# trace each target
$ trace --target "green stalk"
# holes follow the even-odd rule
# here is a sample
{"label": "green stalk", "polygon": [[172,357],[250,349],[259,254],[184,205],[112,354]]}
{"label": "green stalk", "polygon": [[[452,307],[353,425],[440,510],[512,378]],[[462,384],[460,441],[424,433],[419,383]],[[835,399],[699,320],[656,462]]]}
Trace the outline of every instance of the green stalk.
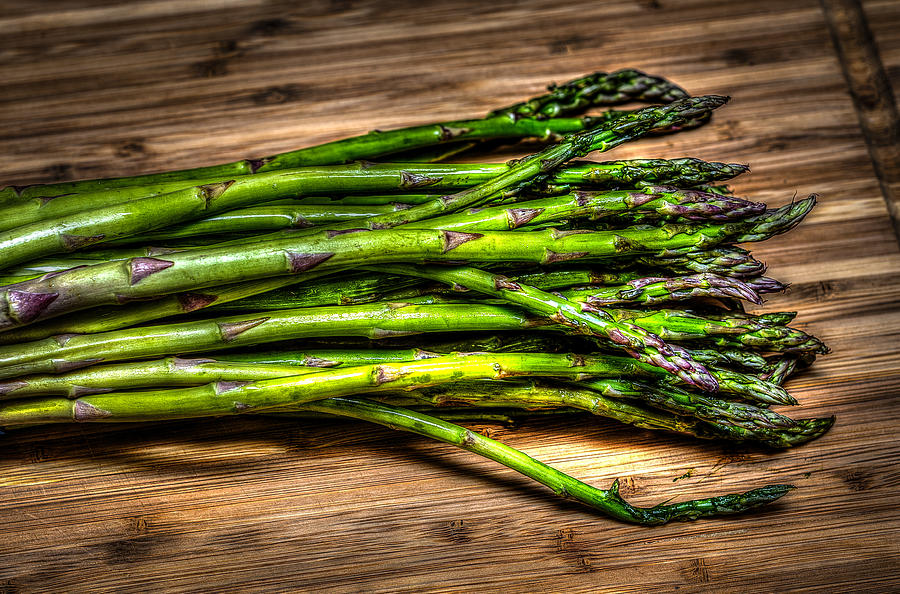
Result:
{"label": "green stalk", "polygon": [[[408,407],[414,411],[432,415],[445,421],[456,423],[499,423],[507,425],[513,425],[522,420],[539,416],[584,414],[584,410],[555,408],[530,410],[518,409],[502,409],[498,408],[489,410],[466,407],[449,407],[437,410],[430,407],[414,407]],[[286,410],[282,411],[261,413],[261,416],[283,419],[320,420],[335,421],[343,418],[328,413],[299,410]]]}
{"label": "green stalk", "polygon": [[[512,164],[480,164],[424,165],[420,163],[390,163],[380,164],[365,162],[346,165],[281,170],[275,179],[299,189],[300,196],[293,198],[303,204],[385,205],[397,201],[396,193],[411,192],[423,189],[434,192],[454,192],[480,184],[508,171]],[[632,187],[639,183],[647,183],[691,186],[710,180],[728,179],[748,170],[744,165],[701,161],[692,157],[670,160],[646,159],[580,164],[564,167],[549,176],[547,184],[564,190],[568,187]],[[0,208],[0,229],[10,229],[39,221],[58,218],[82,211],[99,209],[135,200],[178,191],[190,186],[210,185],[245,178],[233,177],[213,177],[64,195],[53,197],[36,197]],[[389,196],[353,196],[336,200],[333,195],[366,194],[374,192],[395,192]],[[405,202],[422,203],[419,193],[403,197]]]}
{"label": "green stalk", "polygon": [[397,203],[383,206],[309,205],[286,204],[282,205],[265,205],[232,210],[211,217],[198,220],[191,223],[170,226],[163,229],[107,243],[111,245],[156,242],[197,236],[258,233],[336,224],[380,215],[408,208],[413,205]]}
{"label": "green stalk", "polygon": [[[77,396],[116,390],[196,385],[219,381],[270,379],[318,371],[322,368],[411,361],[437,357],[435,352],[417,349],[314,351],[315,355],[296,353],[277,353],[262,357],[252,354],[236,355],[222,354],[223,362],[203,356],[191,359],[178,357],[149,361],[99,365],[67,372],[21,376],[0,383],[0,397],[5,399],[53,395]],[[623,357],[596,354],[592,355],[568,355],[571,364],[582,368],[577,371],[579,377],[637,377],[665,383],[681,384],[650,364],[642,364]],[[722,380],[721,391],[769,404],[790,404],[795,402],[784,390],[755,377],[724,370],[712,369],[713,376]],[[527,365],[532,360],[525,353],[517,352],[519,365]],[[536,359],[548,353],[532,353]],[[107,361],[116,359],[114,354]]]}
{"label": "green stalk", "polygon": [[[640,191],[575,192],[567,195],[523,201],[511,206],[498,206],[430,219],[423,223],[432,228],[502,230],[539,225],[565,220],[586,218],[599,219],[619,215],[628,217],[641,216],[641,220],[694,221],[722,221],[737,220],[765,212],[765,204],[690,190],[681,190],[666,186],[646,186]],[[178,225],[108,243],[113,245],[139,243],[215,234],[235,234],[293,229],[335,224],[377,216],[408,209],[412,205],[376,207],[307,206],[286,205],[242,208],[184,225]],[[284,234],[271,234],[270,238],[284,237]]]}
{"label": "green stalk", "polygon": [[[668,103],[689,96],[681,88],[666,80],[631,69],[625,69],[610,73],[597,72],[548,89],[549,93],[492,112],[483,120],[452,122],[407,128],[388,132],[375,131],[365,135],[259,159],[247,159],[227,164],[130,177],[87,180],[21,188],[11,187],[0,191],[0,201],[15,196],[49,196],[107,188],[140,185],[168,180],[185,180],[218,176],[227,177],[296,167],[342,163],[360,159],[370,159],[388,154],[432,145],[481,137],[473,128],[486,121],[515,124],[519,121],[542,120],[581,113],[590,106],[612,105],[629,101],[659,102]],[[561,133],[568,133],[579,130],[578,123],[569,123],[577,128]],[[487,138],[495,138],[486,130]],[[534,134],[542,138],[546,134]]]}
{"label": "green stalk", "polygon": [[4,287],[0,292],[0,328],[4,331],[58,315],[99,306],[228,284],[240,279],[247,281],[294,273],[299,279],[311,269],[325,270],[383,263],[420,262],[424,260],[467,262],[526,262],[549,264],[583,258],[602,258],[629,254],[656,253],[673,248],[704,248],[729,239],[740,241],[747,237],[762,238],[761,227],[769,234],[783,232],[798,224],[815,203],[813,197],[747,220],[719,225],[665,226],[649,229],[637,228],[611,232],[568,233],[554,231],[469,233],[439,230],[391,229],[378,231],[326,232],[294,239],[195,250],[158,257],[141,257],[102,263]]}
{"label": "green stalk", "polygon": [[702,365],[697,364],[685,353],[676,353],[654,335],[646,332],[641,328],[630,324],[611,324],[609,314],[602,308],[573,303],[564,297],[512,281],[505,277],[473,268],[455,267],[392,265],[382,268],[389,272],[440,281],[453,286],[459,285],[522,307],[531,313],[547,317],[575,332],[602,338],[622,347],[629,354],[640,361],[659,367],[677,376],[687,383],[709,391],[717,391],[718,384]]}
{"label": "green stalk", "polygon": [[550,384],[545,381],[532,380],[509,382],[459,382],[443,386],[417,389],[409,392],[373,395],[373,399],[397,406],[414,407],[428,404],[436,415],[450,406],[458,410],[465,404],[474,409],[507,409],[548,410],[568,408],[589,412],[594,415],[613,419],[622,423],[645,429],[667,431],[704,439],[721,439],[726,433],[713,425],[695,418],[673,414],[620,398],[608,398],[598,391],[573,384],[556,383]]}
{"label": "green stalk", "polygon": [[827,353],[828,349],[822,342],[807,333],[783,325],[785,320],[773,314],[755,316],[733,312],[720,315],[709,314],[701,315],[687,311],[665,309],[650,311],[617,309],[610,312],[613,318],[619,321],[629,321],[658,334],[666,340],[674,342],[691,341],[705,341],[724,348],[751,349],[787,353]]}
{"label": "green stalk", "polygon": [[575,499],[620,520],[646,525],[656,525],[675,520],[689,520],[723,514],[735,514],[774,501],[794,488],[789,485],[772,485],[744,493],[670,504],[660,504],[650,508],[638,508],[627,503],[618,493],[618,480],[606,491],[597,489],[568,476],[516,450],[469,430],[423,414],[366,400],[345,398],[324,400],[307,406],[308,410],[338,414],[378,423],[388,427],[420,434],[453,444],[498,462],[551,488],[557,495]]}
{"label": "green stalk", "polygon": [[759,442],[771,447],[785,448],[800,445],[825,433],[833,423],[833,418],[795,420],[749,405],[729,402],[703,395],[690,394],[664,385],[649,385],[625,379],[609,378],[576,383],[554,384],[536,380],[497,385],[486,382],[468,382],[415,390],[407,393],[373,395],[375,399],[392,404],[405,406],[427,404],[437,407],[466,404],[475,407],[515,407],[536,408],[565,406],[582,410],[644,428],[671,431],[705,439],[723,439]]}
{"label": "green stalk", "polygon": [[[158,228],[297,193],[303,188],[288,182],[278,171],[212,184],[195,186],[162,195],[138,199],[120,205],[72,214],[67,217],[24,226],[0,234],[0,261],[11,265],[55,253],[71,251],[98,243],[138,234]],[[583,156],[592,151],[606,151],[627,141],[641,137],[660,124],[669,125],[722,105],[727,99],[718,95],[698,98],[686,98],[663,107],[647,107],[599,128],[567,136],[556,144],[520,160],[505,173],[476,186],[409,209],[368,218],[361,226],[370,229],[384,229],[455,211],[470,205],[478,204],[503,191],[527,182],[540,175],[548,173],[572,158]],[[336,227],[350,229],[352,225]]]}

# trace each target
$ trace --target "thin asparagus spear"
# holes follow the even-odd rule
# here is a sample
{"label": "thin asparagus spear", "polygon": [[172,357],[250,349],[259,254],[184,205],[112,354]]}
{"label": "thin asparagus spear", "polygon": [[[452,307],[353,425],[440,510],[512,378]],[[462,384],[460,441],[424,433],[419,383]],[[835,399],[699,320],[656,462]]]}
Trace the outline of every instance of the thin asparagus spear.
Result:
{"label": "thin asparagus spear", "polygon": [[834,417],[816,418],[796,420],[753,405],[725,401],[707,394],[696,394],[673,387],[644,385],[639,382],[620,379],[616,380],[587,380],[580,384],[611,398],[634,398],[670,412],[697,417],[712,424],[722,435],[728,435],[731,439],[760,441],[772,447],[784,448],[799,445],[823,435],[834,423]]}
{"label": "thin asparagus spear", "polygon": [[98,264],[0,288],[0,330],[4,331],[44,319],[96,306],[118,304],[137,298],[158,298],[162,295],[226,284],[238,279],[253,280],[287,274],[301,275],[314,268],[324,270],[382,263],[434,260],[469,262],[527,261],[547,264],[581,258],[600,258],[623,254],[657,253],[671,248],[706,247],[730,239],[741,241],[752,236],[755,240],[793,228],[814,205],[814,197],[804,200],[750,219],[718,225],[666,226],[650,229],[638,228],[613,232],[559,233],[554,231],[465,233],[461,232],[405,229],[343,233],[320,232],[315,235],[266,243],[254,242],[237,247],[209,248],[157,257],[141,257]]}
{"label": "thin asparagus spear", "polygon": [[833,418],[795,420],[752,406],[723,401],[715,398],[687,393],[662,385],[652,385],[625,379],[605,378],[576,383],[560,383],[548,384],[546,380],[533,380],[527,383],[517,382],[498,386],[487,382],[465,382],[395,394],[391,393],[371,395],[375,399],[392,404],[406,406],[427,403],[439,408],[448,404],[455,406],[466,403],[476,407],[572,407],[641,427],[671,431],[706,439],[723,439],[758,442],[771,447],[784,448],[800,445],[825,433],[833,423]]}
{"label": "thin asparagus spear", "polygon": [[413,407],[429,404],[436,415],[450,406],[457,409],[466,404],[473,408],[493,410],[497,408],[508,409],[523,408],[529,410],[545,410],[566,407],[613,419],[622,423],[650,430],[663,430],[705,439],[720,439],[730,437],[733,431],[715,428],[715,425],[692,417],[679,415],[649,407],[639,402],[618,398],[608,398],[596,390],[583,387],[576,384],[548,383],[544,380],[488,382],[460,382],[444,386],[428,387],[402,393],[373,394],[373,399],[396,406]]}
{"label": "thin asparagus spear", "polygon": [[[140,185],[167,180],[181,180],[215,176],[231,176],[305,166],[347,162],[359,159],[369,159],[394,152],[456,140],[463,140],[472,133],[471,122],[448,122],[441,124],[406,128],[389,132],[375,131],[365,135],[259,159],[247,159],[228,164],[173,171],[157,174],[68,182],[21,188],[10,187],[0,192],[0,199],[5,199],[12,194],[23,196],[45,196],[83,191],[87,189]],[[590,106],[610,105],[631,101],[657,102],[668,103],[688,96],[683,89],[660,77],[645,74],[633,69],[624,69],[611,73],[597,72],[548,89],[549,93],[490,112],[485,120],[508,120],[514,124],[519,120],[539,120],[581,113]]]}
{"label": "thin asparagus spear", "polygon": [[324,400],[307,406],[308,410],[341,414],[424,435],[459,446],[501,463],[549,487],[558,495],[573,498],[618,519],[645,525],[656,525],[675,520],[689,520],[716,515],[739,513],[775,500],[794,488],[790,485],[772,485],[744,493],[671,504],[660,504],[650,508],[637,508],[624,501],[618,493],[618,481],[614,482],[609,490],[603,491],[589,486],[533,459],[518,451],[469,430],[426,415],[361,399]]}
{"label": "thin asparagus spear", "polygon": [[[512,426],[523,419],[551,415],[584,415],[584,411],[569,408],[537,409],[532,411],[521,409],[495,409],[487,410],[468,407],[437,409],[429,407],[418,407],[414,406],[409,409],[427,414],[452,423],[498,423]],[[322,412],[294,410],[260,413],[260,416],[282,419],[322,420],[333,421],[350,419]]]}

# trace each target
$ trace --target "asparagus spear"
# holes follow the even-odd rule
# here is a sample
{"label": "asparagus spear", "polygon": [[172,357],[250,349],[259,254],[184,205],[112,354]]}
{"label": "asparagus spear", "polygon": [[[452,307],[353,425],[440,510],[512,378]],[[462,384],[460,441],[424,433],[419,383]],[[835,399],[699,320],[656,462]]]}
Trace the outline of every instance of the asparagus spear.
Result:
{"label": "asparagus spear", "polygon": [[545,264],[582,258],[600,258],[623,254],[658,253],[671,248],[706,247],[728,239],[742,241],[751,238],[755,240],[793,228],[814,205],[814,196],[804,200],[747,220],[719,225],[681,226],[663,226],[651,229],[638,228],[613,232],[559,233],[553,231],[468,233],[449,231],[401,229],[343,233],[321,232],[313,236],[262,243],[197,250],[158,257],[141,257],[97,264],[3,287],[0,291],[0,328],[4,331],[36,321],[87,308],[226,284],[239,279],[251,280],[293,273],[298,276],[314,268],[323,270],[381,263],[433,260],[476,262],[528,261]]}
{"label": "asparagus spear", "polygon": [[[576,192],[568,195],[517,202],[514,207],[498,206],[429,220],[429,225],[445,229],[455,229],[459,227],[485,229],[501,229],[540,225],[555,221],[586,218],[598,219],[617,215],[645,220],[690,221],[725,221],[739,219],[764,212],[765,205],[736,198],[664,186],[655,186],[636,191]],[[139,243],[204,235],[274,231],[340,223],[408,209],[413,205],[396,205],[382,207],[302,206],[291,205],[251,207],[233,210],[211,217],[107,243],[113,245]],[[477,213],[482,222],[473,221],[471,215]]]}
{"label": "asparagus spear", "polygon": [[[524,408],[528,410],[544,410],[565,407],[613,419],[622,423],[652,430],[663,430],[704,439],[734,438],[735,434],[752,439],[750,431],[738,431],[729,427],[718,427],[713,423],[652,408],[643,403],[619,397],[610,398],[603,395],[602,390],[586,388],[573,383],[549,383],[545,380],[526,381],[488,382],[460,382],[444,386],[428,387],[402,393],[372,394],[373,399],[389,404],[408,407],[414,407],[429,404],[436,415],[450,407],[459,410],[461,405],[468,405],[473,408],[493,410],[497,408],[507,409]],[[595,387],[603,381],[596,380]]]}
{"label": "asparagus spear", "polygon": [[730,348],[746,348],[787,353],[827,353],[827,347],[820,341],[807,333],[783,325],[785,318],[771,314],[757,316],[735,313],[720,315],[699,315],[688,311],[663,309],[651,311],[616,309],[611,311],[612,317],[617,320],[635,323],[673,342],[690,341],[704,341]]}
{"label": "asparagus spear", "polygon": [[[551,321],[532,317],[514,308],[487,304],[409,305],[395,302],[357,306],[312,308],[267,312],[264,317],[254,314],[114,331],[90,335],[64,335],[29,343],[0,347],[0,378],[18,378],[4,384],[0,392],[15,394],[28,387],[19,377],[35,374],[58,374],[97,364],[186,353],[202,353],[294,339],[333,336],[360,336],[379,339],[406,334],[453,331],[460,332],[538,329],[549,330],[567,330],[565,326],[551,325]],[[780,387],[751,376],[711,369],[720,391],[767,403],[794,403],[793,399]],[[653,365],[627,358],[603,356],[615,373],[628,373],[661,381],[685,381]],[[85,387],[88,380],[76,375],[70,382]],[[687,360],[680,349],[675,355]]]}
{"label": "asparagus spear", "polygon": [[[359,159],[367,159],[409,149],[471,138],[473,128],[486,122],[501,127],[508,122],[514,126],[519,120],[527,122],[580,113],[589,106],[610,105],[631,100],[668,103],[688,96],[681,88],[666,80],[631,69],[623,69],[610,74],[598,72],[550,88],[549,93],[492,112],[483,120],[452,122],[407,128],[388,132],[375,131],[365,135],[259,159],[247,159],[227,164],[136,176],[68,182],[21,188],[11,187],[0,191],[0,201],[11,196],[49,196],[95,189],[140,185],[168,180],[186,180],[216,176],[232,176],[304,166],[343,163]],[[577,123],[568,123],[575,128],[560,133],[568,133],[579,130]],[[486,138],[495,138],[488,132],[484,132]],[[528,134],[543,137],[547,134]]]}
{"label": "asparagus spear", "polygon": [[[51,254],[79,249],[92,244],[137,234],[164,226],[295,193],[301,188],[290,183],[277,172],[212,184],[194,186],[166,194],[134,200],[116,207],[76,213],[65,218],[28,225],[0,234],[0,260],[10,265]],[[556,144],[519,161],[505,173],[472,188],[405,210],[368,218],[363,226],[370,229],[381,229],[420,220],[483,202],[495,194],[552,170],[569,160],[595,150],[606,151],[624,142],[638,138],[660,124],[669,125],[722,105],[727,99],[718,95],[698,98],[686,98],[663,107],[652,107],[639,110],[608,125],[568,136]]]}
{"label": "asparagus spear", "polygon": [[[416,163],[399,163],[379,164],[364,162],[347,165],[281,170],[278,178],[301,188],[299,201],[305,205],[321,204],[384,205],[397,201],[396,196],[353,196],[336,200],[333,195],[380,192],[408,192],[423,188],[435,192],[457,191],[485,182],[509,170],[510,164],[430,165]],[[683,186],[692,186],[709,181],[729,179],[747,170],[745,165],[702,161],[691,157],[671,160],[644,159],[571,165],[554,172],[541,188],[556,187],[560,193],[569,187],[630,187],[642,182]],[[0,229],[10,229],[38,221],[52,219],[87,210],[102,208],[138,199],[173,192],[187,187],[214,184],[244,178],[234,176],[208,178],[61,195],[52,197],[37,197],[0,208]],[[404,203],[413,200],[419,203],[425,200],[414,195],[404,197]]]}
{"label": "asparagus spear", "polygon": [[640,361],[663,368],[689,384],[711,391],[719,389],[717,383],[701,365],[695,363],[690,357],[677,355],[663,342],[654,335],[635,325],[609,324],[610,317],[603,308],[573,303],[564,297],[555,295],[530,286],[517,283],[501,275],[496,275],[474,268],[452,267],[393,265],[386,268],[389,272],[441,281],[453,286],[458,285],[489,295],[494,296],[521,307],[532,313],[544,316],[577,332],[606,339],[620,346],[629,354]]}
{"label": "asparagus spear", "polygon": [[350,220],[362,219],[408,208],[413,205],[397,202],[384,206],[308,205],[287,204],[258,206],[232,210],[189,223],[169,226],[165,228],[114,242],[106,242],[110,245],[155,242],[196,236],[256,233],[289,229],[298,229],[316,226],[337,224]]}
{"label": "asparagus spear", "polygon": [[[362,303],[378,299],[400,301],[416,295],[430,294],[431,290],[426,286],[404,289],[417,281],[408,278],[389,276],[351,275],[335,280],[326,280],[296,285],[295,277],[282,277],[174,294],[159,299],[120,306],[103,307],[31,325],[0,334],[0,345],[37,340],[58,334],[76,334],[104,332],[166,317],[187,313],[214,306],[218,312],[282,309],[305,306]],[[740,278],[748,268],[761,268],[761,264],[752,259],[746,251],[729,248],[717,248],[707,252],[697,251],[658,260],[641,256],[640,261],[649,264],[664,265],[675,271],[687,269],[710,270]],[[548,290],[570,287],[574,285],[627,283],[646,276],[645,271],[625,269],[619,272],[576,269],[569,268],[513,275],[514,280]],[[13,272],[26,273],[20,282],[80,265],[92,265],[94,260],[56,260],[43,262]],[[710,288],[710,294],[720,292],[719,288]],[[124,258],[134,256],[126,252],[119,255]],[[384,292],[386,288],[395,289],[389,293]]]}
{"label": "asparagus spear", "polygon": [[730,495],[673,504],[660,504],[650,508],[637,508],[624,501],[618,493],[618,480],[608,490],[602,491],[580,482],[513,449],[468,430],[425,415],[361,399],[344,398],[324,400],[305,407],[309,410],[342,414],[363,420],[370,420],[390,427],[422,434],[454,444],[499,462],[550,487],[560,496],[574,498],[619,519],[645,525],[656,525],[675,520],[691,520],[706,516],[739,513],[775,500],[794,488],[789,485],[773,485],[736,495]]}
{"label": "asparagus spear", "polygon": [[771,447],[785,448],[803,444],[824,434],[834,423],[834,417],[814,418],[796,420],[753,405],[725,401],[707,394],[696,394],[673,387],[643,385],[637,381],[621,380],[586,381],[581,384],[612,398],[635,398],[667,411],[696,417],[709,423],[722,435],[727,435],[730,439],[759,441]]}

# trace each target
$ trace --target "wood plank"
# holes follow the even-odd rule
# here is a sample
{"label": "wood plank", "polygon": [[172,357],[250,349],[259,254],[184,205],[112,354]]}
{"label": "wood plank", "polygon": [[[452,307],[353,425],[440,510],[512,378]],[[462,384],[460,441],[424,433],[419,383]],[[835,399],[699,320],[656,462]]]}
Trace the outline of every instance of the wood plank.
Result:
{"label": "wood plank", "polygon": [[[659,0],[566,4],[547,0],[427,3],[370,1],[289,3],[146,1],[122,6],[103,1],[38,3],[8,0],[0,20],[4,40],[0,52],[0,182],[26,183],[187,167],[268,154],[366,131],[452,118],[471,117],[538,92],[544,84],[596,70],[632,66],[669,76],[694,92],[730,93],[734,100],[704,129],[623,146],[609,157],[696,157],[752,163],[753,172],[734,184],[740,194],[778,204],[816,191],[821,203],[801,228],[752,248],[791,289],[768,300],[765,310],[799,310],[799,324],[825,339],[834,352],[789,384],[801,404],[795,416],[837,415],[836,427],[819,441],[786,452],[701,442],[626,428],[602,418],[534,419],[513,427],[485,424],[475,428],[599,487],[621,476],[625,496],[640,504],[731,492],[771,482],[791,482],[800,487],[772,508],[742,517],[645,528],[622,525],[569,502],[486,460],[405,434],[349,423],[311,423],[242,418],[132,426],[78,427],[10,433],[0,458],[0,591],[100,590],[503,591],[644,592],[651,588],[688,591],[888,591],[897,588],[900,565],[896,511],[900,365],[900,253],[870,153],[821,6],[817,1],[733,3],[710,0]],[[889,78],[896,80],[900,58],[896,3],[876,0],[864,3]]]}

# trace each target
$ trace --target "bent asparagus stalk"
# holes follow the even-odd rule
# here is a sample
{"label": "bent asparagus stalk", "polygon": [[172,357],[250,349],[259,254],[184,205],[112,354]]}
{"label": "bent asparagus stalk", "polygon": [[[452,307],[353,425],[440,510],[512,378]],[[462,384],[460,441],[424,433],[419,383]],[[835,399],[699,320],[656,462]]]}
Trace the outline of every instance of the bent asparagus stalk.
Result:
{"label": "bent asparagus stalk", "polygon": [[363,420],[369,420],[390,427],[421,434],[454,444],[499,462],[551,488],[557,495],[573,498],[618,519],[644,525],[656,525],[675,520],[693,520],[701,517],[740,513],[778,499],[795,487],[788,485],[772,485],[744,493],[670,504],[660,504],[650,508],[639,508],[627,503],[618,493],[618,480],[606,491],[597,489],[570,477],[520,452],[469,430],[423,414],[366,400],[345,398],[324,400],[307,406],[307,410],[340,414]]}

